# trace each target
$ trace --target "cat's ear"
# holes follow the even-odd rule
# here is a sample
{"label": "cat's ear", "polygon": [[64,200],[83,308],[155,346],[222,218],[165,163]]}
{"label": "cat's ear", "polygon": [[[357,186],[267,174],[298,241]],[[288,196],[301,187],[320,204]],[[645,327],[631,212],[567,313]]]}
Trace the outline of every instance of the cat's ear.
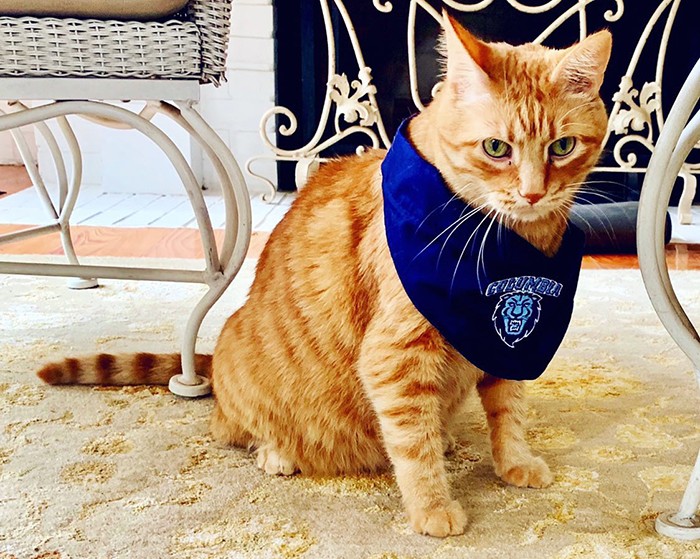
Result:
{"label": "cat's ear", "polygon": [[605,29],[585,38],[584,40],[564,51],[564,55],[553,72],[552,80],[564,87],[566,91],[574,94],[597,95],[604,78],[604,73],[610,57],[612,45],[612,34]]}
{"label": "cat's ear", "polygon": [[446,80],[462,97],[478,97],[488,94],[490,81],[489,75],[492,53],[490,46],[475,37],[465,29],[443,9],[443,34],[442,39],[443,51],[446,58]]}

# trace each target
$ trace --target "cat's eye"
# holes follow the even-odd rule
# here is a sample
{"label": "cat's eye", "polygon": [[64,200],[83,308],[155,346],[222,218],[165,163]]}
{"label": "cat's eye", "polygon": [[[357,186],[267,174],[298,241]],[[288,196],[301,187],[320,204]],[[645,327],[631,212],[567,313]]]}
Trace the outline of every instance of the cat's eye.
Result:
{"label": "cat's eye", "polygon": [[502,140],[494,138],[485,139],[482,145],[485,153],[491,157],[496,158],[503,158],[507,156],[511,153],[511,146],[507,143]]}
{"label": "cat's eye", "polygon": [[576,144],[575,138],[571,137],[564,137],[557,140],[550,145],[549,149],[550,155],[557,157],[562,157],[570,154],[573,150]]}

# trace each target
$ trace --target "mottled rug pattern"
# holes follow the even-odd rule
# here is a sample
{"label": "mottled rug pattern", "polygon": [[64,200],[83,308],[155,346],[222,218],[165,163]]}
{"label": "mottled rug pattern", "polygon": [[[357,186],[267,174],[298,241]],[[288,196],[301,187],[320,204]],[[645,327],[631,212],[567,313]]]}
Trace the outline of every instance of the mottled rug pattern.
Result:
{"label": "mottled rug pattern", "polygon": [[[475,401],[469,401],[456,453],[447,462],[453,491],[467,511],[471,522],[464,536],[440,540],[412,534],[402,513],[399,493],[390,475],[328,479],[270,477],[260,472],[246,450],[220,448],[211,440],[207,427],[212,400],[183,401],[159,387],[107,388],[46,387],[33,374],[47,360],[86,352],[176,351],[189,311],[205,291],[204,286],[105,280],[101,289],[79,292],[67,290],[63,279],[0,276],[0,559],[137,558],[331,558],[335,559],[500,558],[700,558],[700,544],[674,542],[656,535],[652,522],[658,512],[677,507],[700,442],[698,395],[690,365],[666,334],[649,305],[638,271],[583,271],[573,322],[560,353],[542,378],[530,384],[530,443],[548,460],[557,480],[548,490],[527,490],[506,486],[493,474],[483,413]],[[243,300],[253,274],[253,262],[247,261],[242,273],[205,321],[200,342],[201,350],[211,350],[223,321]],[[700,315],[699,275],[694,272],[676,272],[672,278],[691,317]]]}

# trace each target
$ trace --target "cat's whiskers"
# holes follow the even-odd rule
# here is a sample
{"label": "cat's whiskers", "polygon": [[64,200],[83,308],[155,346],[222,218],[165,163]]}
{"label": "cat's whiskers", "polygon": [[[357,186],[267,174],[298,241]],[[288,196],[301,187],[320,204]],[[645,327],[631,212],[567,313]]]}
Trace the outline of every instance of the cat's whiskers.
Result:
{"label": "cat's whiskers", "polygon": [[481,279],[479,272],[479,266],[481,262],[481,268],[486,276],[486,265],[484,255],[485,243],[487,238],[494,223],[498,221],[498,226],[497,230],[500,231],[500,222],[498,219],[499,214],[498,210],[494,209],[495,215],[488,227],[482,239],[482,240],[477,257],[476,266],[476,276],[480,291],[482,290]]}
{"label": "cat's whiskers", "polygon": [[583,186],[596,184],[600,184],[613,185],[624,188],[631,192],[635,191],[635,189],[624,183],[618,181],[606,180],[584,180],[584,181],[568,183],[564,185],[564,187],[575,186]]}
{"label": "cat's whiskers", "polygon": [[[557,213],[562,217],[568,219],[572,207],[575,202],[580,203],[585,203],[591,206],[591,209],[599,213],[599,219],[610,241],[613,241],[611,230],[613,228],[609,218],[604,213],[601,209],[596,207],[596,204],[586,199],[578,199],[581,193],[587,193],[600,196],[604,196],[596,192],[587,191],[586,189],[581,189],[569,196],[566,190],[561,190],[556,193],[554,199],[563,198],[562,202],[556,209]],[[590,233],[593,233],[594,229],[590,222],[584,217],[579,214],[579,218],[586,224]],[[564,186],[581,185],[585,185],[586,183],[583,182],[579,183],[573,183]],[[603,221],[607,221],[607,226]]]}
{"label": "cat's whiskers", "polygon": [[584,218],[580,216],[582,221],[584,222],[587,227],[590,234],[594,234],[594,230],[592,226],[587,219]]}
{"label": "cat's whiskers", "polygon": [[510,200],[508,204],[503,205],[508,208],[507,213],[512,220],[514,224],[521,223],[531,223],[541,219],[550,213],[551,210],[547,209],[551,204],[551,200],[534,206],[520,204],[517,200]]}
{"label": "cat's whiskers", "polygon": [[[610,219],[605,213],[602,209],[598,208],[596,204],[587,200],[580,201],[592,206],[589,208],[595,212],[593,213],[599,213],[596,216],[599,220],[604,229],[609,240],[613,243],[614,241],[612,232],[614,228]],[[579,214],[579,218],[586,223],[590,233],[593,233],[594,229],[590,222],[584,217]]]}
{"label": "cat's whiskers", "polygon": [[[447,245],[451,237],[461,226],[465,222],[462,222],[452,230],[444,240],[441,248],[439,253],[436,265],[439,266],[439,265],[443,252]],[[483,208],[488,207],[488,203],[485,204],[469,213],[467,216],[467,220],[470,218]]]}
{"label": "cat's whiskers", "polygon": [[584,194],[591,194],[605,199],[611,202],[617,201],[610,195],[610,193],[604,190],[593,188],[580,188],[575,194],[575,196],[580,196]]}
{"label": "cat's whiskers", "polygon": [[456,198],[453,196],[451,199],[444,203],[439,205],[427,214],[421,222],[416,229],[416,231],[419,231],[425,223],[435,212],[440,211],[444,211],[449,204]]}
{"label": "cat's whiskers", "polygon": [[519,217],[519,209],[518,205],[515,201],[506,198],[498,200],[498,204],[492,205],[500,215],[502,221],[504,218],[507,222],[505,226],[512,229],[514,225],[524,220]]}
{"label": "cat's whiskers", "polygon": [[582,194],[588,194],[602,198],[610,202],[615,202],[615,200],[609,196],[606,191],[592,187],[591,185],[598,184],[612,184],[623,187],[630,191],[634,190],[623,183],[615,181],[610,181],[600,180],[598,181],[586,181],[574,182],[561,185],[552,195],[555,200],[560,195],[572,198],[577,201],[581,201],[580,198]]}
{"label": "cat's whiskers", "polygon": [[568,187],[570,185],[564,185],[559,188],[555,190],[550,193],[550,201],[557,205],[565,201],[570,200],[576,195],[577,191]]}
{"label": "cat's whiskers", "polygon": [[453,195],[450,199],[450,202],[456,199],[458,199],[470,206],[474,207],[475,204],[479,204],[483,200],[488,199],[488,193],[482,193],[472,199],[468,200],[460,195],[469,189],[474,188],[474,183],[470,181],[454,191]]}
{"label": "cat's whiskers", "polygon": [[[475,214],[487,207],[487,204],[482,204],[465,215],[461,215],[454,222],[444,229],[425,246],[413,259],[414,261],[439,239],[443,235],[452,229],[453,231],[457,229]],[[466,207],[463,213],[469,208],[470,207]]]}
{"label": "cat's whiskers", "polygon": [[[460,193],[471,187],[474,183],[468,182],[454,192],[453,196],[446,202],[437,206],[437,207],[427,214],[425,218],[421,222],[416,229],[416,231],[420,230],[427,220],[437,211],[444,211],[448,205],[459,198],[461,201]],[[474,201],[477,202],[487,196],[484,194],[476,197]]]}
{"label": "cat's whiskers", "polygon": [[450,201],[458,197],[459,193],[460,194],[469,188],[473,186],[474,182],[468,181],[461,184],[463,185],[458,188],[454,189],[454,191],[453,195],[450,200]]}
{"label": "cat's whiskers", "polygon": [[474,229],[469,237],[465,243],[463,248],[457,261],[453,275],[450,287],[450,293],[452,291],[459,267],[462,259],[464,255],[472,240],[485,221],[489,219],[490,215],[496,210],[492,208],[484,216],[477,226]]}
{"label": "cat's whiskers", "polygon": [[508,226],[503,224],[503,217],[507,217],[506,215],[499,211],[497,211],[497,213],[496,218],[498,222],[497,233],[497,242],[499,245],[501,244],[502,232],[503,227],[507,227]]}
{"label": "cat's whiskers", "polygon": [[510,222],[506,224],[508,227],[512,229],[517,223],[516,219],[512,216],[507,214],[503,214],[506,219],[507,222]]}
{"label": "cat's whiskers", "polygon": [[581,189],[576,193],[575,198],[578,200],[582,194],[585,194],[598,197],[611,203],[617,202],[613,198],[606,194],[601,191],[593,189]]}
{"label": "cat's whiskers", "polygon": [[[564,207],[560,207],[556,209],[555,209],[553,213],[559,217],[565,222],[568,223],[569,221],[569,209],[565,209]],[[589,227],[589,231],[593,232],[592,231],[589,224],[586,222],[587,226]]]}

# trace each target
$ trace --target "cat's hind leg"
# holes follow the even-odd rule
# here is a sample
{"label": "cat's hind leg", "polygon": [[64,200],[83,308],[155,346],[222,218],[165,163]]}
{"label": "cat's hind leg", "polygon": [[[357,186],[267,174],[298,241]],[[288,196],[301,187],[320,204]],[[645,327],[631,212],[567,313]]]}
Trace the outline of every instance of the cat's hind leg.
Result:
{"label": "cat's hind leg", "polygon": [[487,415],[487,421],[489,426],[492,452],[496,474],[508,483],[516,486],[540,488],[549,486],[553,482],[553,477],[547,465],[542,458],[533,455],[525,439],[525,427],[526,409],[524,403],[524,386],[520,382],[500,379],[486,376],[477,386],[482,403]]}
{"label": "cat's hind leg", "polygon": [[291,475],[297,471],[297,467],[293,462],[282,455],[273,445],[264,443],[260,444],[255,441],[252,435],[225,415],[218,402],[213,411],[210,422],[210,427],[213,438],[222,445],[249,448],[256,447],[256,461],[259,468],[269,474],[274,475]]}
{"label": "cat's hind leg", "polygon": [[226,416],[218,403],[216,403],[210,419],[210,430],[214,439],[223,446],[233,446],[246,448],[252,445],[253,441],[252,435],[235,422],[230,419]]}

